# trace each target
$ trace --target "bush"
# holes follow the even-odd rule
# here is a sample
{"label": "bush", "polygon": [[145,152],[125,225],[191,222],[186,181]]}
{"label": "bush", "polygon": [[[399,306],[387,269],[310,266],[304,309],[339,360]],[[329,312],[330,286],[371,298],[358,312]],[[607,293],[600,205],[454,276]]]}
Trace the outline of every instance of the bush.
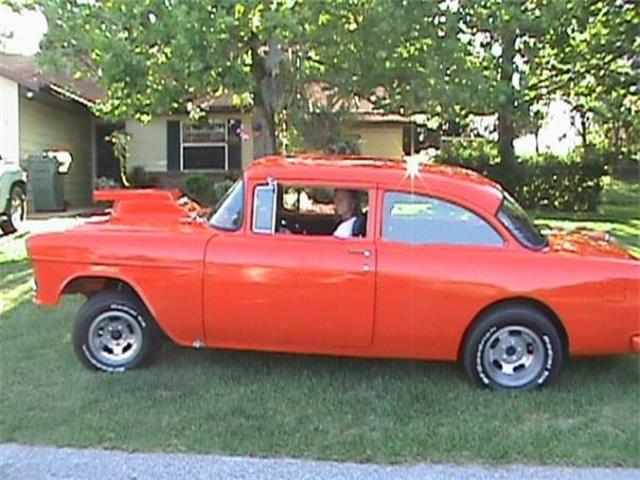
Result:
{"label": "bush", "polygon": [[131,188],[152,188],[157,187],[158,180],[156,175],[152,173],[147,172],[143,166],[134,166],[129,172],[127,176]]}
{"label": "bush", "polygon": [[524,208],[533,209],[568,211],[596,211],[603,186],[602,178],[605,173],[603,162],[597,156],[582,160],[576,153],[563,157],[547,154],[519,158],[516,164],[508,168],[500,164],[496,148],[492,143],[481,140],[465,142],[455,142],[444,147],[438,158],[442,163],[470,168],[498,182],[517,199]]}
{"label": "bush", "polygon": [[599,203],[603,185],[602,178],[605,173],[604,167],[601,161],[594,157],[583,160],[575,156],[559,157],[548,154],[535,157],[525,158],[518,162],[519,181],[514,188],[514,193],[518,199],[527,208],[567,211],[595,211]]}
{"label": "bush", "polygon": [[627,158],[621,160],[613,165],[611,169],[612,177],[620,180],[631,181],[640,181],[640,162],[635,159]]}
{"label": "bush", "polygon": [[233,184],[233,180],[229,178],[221,179],[216,179],[213,175],[207,174],[192,174],[187,177],[185,181],[185,193],[190,197],[197,201],[204,206],[212,207],[216,205],[222,197]]}

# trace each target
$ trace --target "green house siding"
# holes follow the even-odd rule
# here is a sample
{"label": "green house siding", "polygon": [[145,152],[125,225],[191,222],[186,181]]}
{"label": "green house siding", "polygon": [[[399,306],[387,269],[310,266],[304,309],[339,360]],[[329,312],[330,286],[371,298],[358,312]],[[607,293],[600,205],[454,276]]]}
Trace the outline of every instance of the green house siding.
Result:
{"label": "green house siding", "polygon": [[[160,116],[147,124],[142,124],[130,119],[126,121],[126,131],[132,136],[129,145],[129,157],[128,164],[129,168],[142,167],[149,172],[181,172],[182,163],[181,154],[180,122],[189,120],[187,115]],[[211,112],[208,117],[213,120],[220,120],[239,119],[245,131],[250,133],[249,137],[231,144],[229,149],[236,149],[240,152],[231,152],[232,158],[229,165],[231,169],[244,168],[254,159],[254,149],[252,129],[253,119],[251,112],[229,112],[223,113]],[[239,161],[234,159],[239,155]]]}
{"label": "green house siding", "polygon": [[92,178],[93,174],[92,147],[92,141],[93,117],[87,110],[53,98],[44,97],[46,94],[39,94],[31,100],[21,96],[19,102],[19,145],[20,157],[23,161],[28,156],[33,154],[38,155],[45,150],[54,149],[67,150],[71,152],[73,161],[69,170],[64,179],[65,199],[70,208],[90,205],[92,201]]}

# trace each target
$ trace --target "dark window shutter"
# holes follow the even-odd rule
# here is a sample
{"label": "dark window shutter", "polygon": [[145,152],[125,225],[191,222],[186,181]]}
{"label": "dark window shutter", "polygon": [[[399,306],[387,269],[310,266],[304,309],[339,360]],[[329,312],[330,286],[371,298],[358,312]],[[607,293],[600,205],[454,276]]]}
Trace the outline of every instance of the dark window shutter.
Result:
{"label": "dark window shutter", "polygon": [[242,125],[240,119],[230,119],[228,122],[228,166],[229,170],[242,170],[242,155],[241,151],[242,147],[241,129]]}
{"label": "dark window shutter", "polygon": [[181,147],[180,140],[180,121],[169,120],[167,123],[167,171],[180,171],[180,151]]}

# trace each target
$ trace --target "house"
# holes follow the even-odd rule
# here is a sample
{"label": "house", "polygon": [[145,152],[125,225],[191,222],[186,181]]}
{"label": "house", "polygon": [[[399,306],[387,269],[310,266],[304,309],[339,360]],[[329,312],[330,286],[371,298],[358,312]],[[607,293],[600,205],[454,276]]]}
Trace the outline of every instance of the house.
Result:
{"label": "house", "polygon": [[[160,117],[145,125],[130,119],[125,122],[125,129],[131,135],[128,167],[141,167],[163,179],[165,184],[173,186],[187,173],[212,171],[217,173],[242,170],[255,158],[262,156],[261,140],[263,128],[254,119],[251,113],[233,107],[230,97],[224,96],[219,98],[214,106],[210,106],[209,123],[205,125],[197,125],[190,122],[187,113]],[[372,111],[358,112],[348,124],[348,135],[358,140],[361,154],[382,156],[401,159],[405,154],[412,153],[406,139],[411,133],[411,120],[400,115],[379,114]]]}
{"label": "house", "polygon": [[90,111],[91,99],[97,95],[97,88],[89,82],[75,82],[61,75],[43,75],[38,73],[33,58],[0,53],[0,155],[7,161],[15,163],[24,162],[29,155],[38,155],[51,150],[65,150],[71,153],[73,160],[68,171],[64,176],[65,201],[69,207],[81,207],[91,204],[94,173],[94,137],[96,120]]}
{"label": "house", "polygon": [[[103,96],[101,89],[91,82],[74,80],[61,74],[45,74],[39,71],[33,57],[0,54],[0,155],[15,162],[23,161],[30,155],[39,155],[48,150],[68,150],[74,161],[64,178],[65,200],[70,208],[90,205],[96,180],[102,177],[119,179],[119,167],[111,146],[105,138],[114,131],[124,129],[130,135],[128,169],[140,167],[155,177],[162,187],[180,186],[187,175],[194,173],[221,174],[243,170],[255,157],[261,156],[262,126],[254,118],[250,110],[243,110],[233,105],[230,94],[208,100],[208,124],[193,124],[186,112],[158,117],[145,124],[130,119],[120,123],[112,123],[94,116],[91,109]],[[400,159],[403,155],[413,153],[414,124],[403,115],[378,113],[370,102],[361,101],[347,126],[348,135],[358,140],[361,153]]]}

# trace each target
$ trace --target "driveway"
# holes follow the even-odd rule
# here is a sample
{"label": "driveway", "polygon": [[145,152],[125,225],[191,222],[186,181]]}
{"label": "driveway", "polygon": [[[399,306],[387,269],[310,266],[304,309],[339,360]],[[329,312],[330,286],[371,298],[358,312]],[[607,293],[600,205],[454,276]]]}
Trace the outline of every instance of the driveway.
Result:
{"label": "driveway", "polygon": [[640,478],[640,469],[547,467],[515,465],[495,467],[476,465],[459,466],[443,464],[423,464],[388,466],[369,464],[341,463],[286,459],[264,459],[210,455],[149,453],[130,453],[92,449],[79,449],[25,446],[12,444],[1,444],[0,449],[0,478],[7,480],[73,479],[172,480],[177,478],[200,479],[267,480],[305,480],[310,479],[361,480],[445,480],[533,478],[539,480],[589,480],[596,479],[619,480],[635,480]]}

